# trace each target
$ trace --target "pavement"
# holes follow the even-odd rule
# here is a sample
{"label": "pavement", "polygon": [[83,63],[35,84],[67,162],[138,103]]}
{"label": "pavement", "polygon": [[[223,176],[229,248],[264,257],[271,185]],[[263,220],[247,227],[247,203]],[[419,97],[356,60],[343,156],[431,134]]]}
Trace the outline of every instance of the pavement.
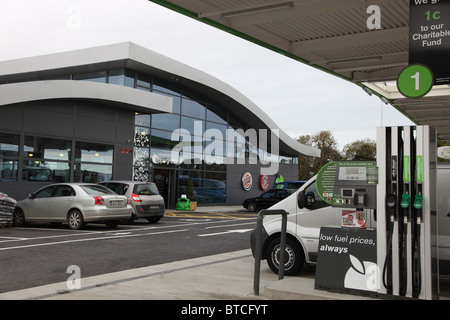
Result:
{"label": "pavement", "polygon": [[[254,293],[254,270],[255,262],[250,249],[191,259],[83,278],[81,273],[81,283],[71,282],[62,282],[0,294],[0,300],[374,300],[375,298],[316,290],[314,286],[314,267],[309,267],[299,275],[278,280],[278,276],[271,271],[265,261],[261,261],[261,269],[259,283],[259,292]],[[450,300],[450,280],[441,282],[441,300]],[[198,208],[198,212],[215,212],[215,206],[206,208]],[[237,207],[227,209],[236,212]],[[225,211],[223,206],[218,212]]]}

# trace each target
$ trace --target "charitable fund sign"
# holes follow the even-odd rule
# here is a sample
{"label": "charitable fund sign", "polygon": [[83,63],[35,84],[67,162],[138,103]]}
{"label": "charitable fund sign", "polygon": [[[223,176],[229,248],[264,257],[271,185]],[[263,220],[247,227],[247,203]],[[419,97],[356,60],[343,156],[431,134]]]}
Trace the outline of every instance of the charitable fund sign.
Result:
{"label": "charitable fund sign", "polygon": [[[450,0],[410,0],[410,22],[409,45],[409,65],[425,65],[434,76],[433,85],[450,84],[450,65],[449,61],[450,53]],[[412,89],[420,89],[422,72],[424,77],[428,71],[419,69],[414,71],[411,77],[408,77]]]}

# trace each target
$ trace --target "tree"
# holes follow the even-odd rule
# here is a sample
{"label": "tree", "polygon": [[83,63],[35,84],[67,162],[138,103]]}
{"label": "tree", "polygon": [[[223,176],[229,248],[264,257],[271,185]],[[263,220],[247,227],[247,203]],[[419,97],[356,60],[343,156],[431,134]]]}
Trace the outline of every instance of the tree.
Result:
{"label": "tree", "polygon": [[330,131],[321,131],[311,136],[309,135],[300,136],[297,140],[300,143],[309,146],[314,147],[321,150],[321,158],[303,157],[299,158],[299,180],[307,180],[314,176],[324,165],[332,161],[337,161],[342,160],[341,154],[337,147],[337,143],[334,137]]}
{"label": "tree", "polygon": [[357,140],[351,143],[345,145],[342,151],[343,156],[345,160],[376,160],[376,142],[373,140],[367,138],[363,140]]}

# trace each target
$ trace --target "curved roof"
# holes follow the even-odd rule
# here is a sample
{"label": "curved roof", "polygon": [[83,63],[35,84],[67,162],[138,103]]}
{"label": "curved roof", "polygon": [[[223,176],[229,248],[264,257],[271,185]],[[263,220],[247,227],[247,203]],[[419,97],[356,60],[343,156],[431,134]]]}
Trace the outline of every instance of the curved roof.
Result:
{"label": "curved roof", "polygon": [[[103,69],[120,68],[129,68],[159,77],[171,82],[178,81],[184,86],[201,93],[228,108],[230,112],[245,121],[249,128],[279,130],[279,144],[280,152],[291,155],[320,157],[320,150],[299,143],[284,132],[256,105],[241,93],[213,76],[130,42],[116,44],[79,50],[0,62],[0,83],[26,81],[31,78],[38,76],[42,78],[49,77],[53,78],[75,72],[90,72]],[[68,98],[84,98],[96,100],[115,101],[123,105],[135,105],[159,112],[170,112],[170,110],[159,108],[149,102],[143,104],[142,97],[138,90],[127,88],[118,89],[119,85],[110,90],[111,85],[76,81],[84,84],[69,84],[70,81],[42,81],[1,85],[2,90],[15,89],[16,91],[8,92],[8,96],[16,94],[17,90],[26,92],[25,88],[32,88],[36,98],[41,97],[45,99]],[[58,88],[62,89],[61,93],[48,93]],[[7,97],[0,100],[7,99],[14,101],[14,97]],[[95,95],[96,90],[99,90],[100,97]],[[123,91],[122,95],[114,90]]]}
{"label": "curved roof", "polygon": [[124,108],[132,109],[133,111],[154,113],[161,112],[172,112],[172,99],[168,97],[148,92],[122,86],[113,86],[108,84],[85,81],[59,80],[48,80],[46,81],[41,81],[23,82],[0,85],[0,106],[5,105],[23,102],[53,99],[79,99],[103,102],[120,106]]}

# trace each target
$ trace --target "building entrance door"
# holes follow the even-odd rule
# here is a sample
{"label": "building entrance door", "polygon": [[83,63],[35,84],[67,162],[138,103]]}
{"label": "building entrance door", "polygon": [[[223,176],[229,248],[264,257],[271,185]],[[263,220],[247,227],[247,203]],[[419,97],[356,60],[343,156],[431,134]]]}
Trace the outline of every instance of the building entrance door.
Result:
{"label": "building entrance door", "polygon": [[176,171],[172,170],[162,169],[154,169],[154,181],[161,195],[164,199],[166,208],[174,208],[176,200]]}

